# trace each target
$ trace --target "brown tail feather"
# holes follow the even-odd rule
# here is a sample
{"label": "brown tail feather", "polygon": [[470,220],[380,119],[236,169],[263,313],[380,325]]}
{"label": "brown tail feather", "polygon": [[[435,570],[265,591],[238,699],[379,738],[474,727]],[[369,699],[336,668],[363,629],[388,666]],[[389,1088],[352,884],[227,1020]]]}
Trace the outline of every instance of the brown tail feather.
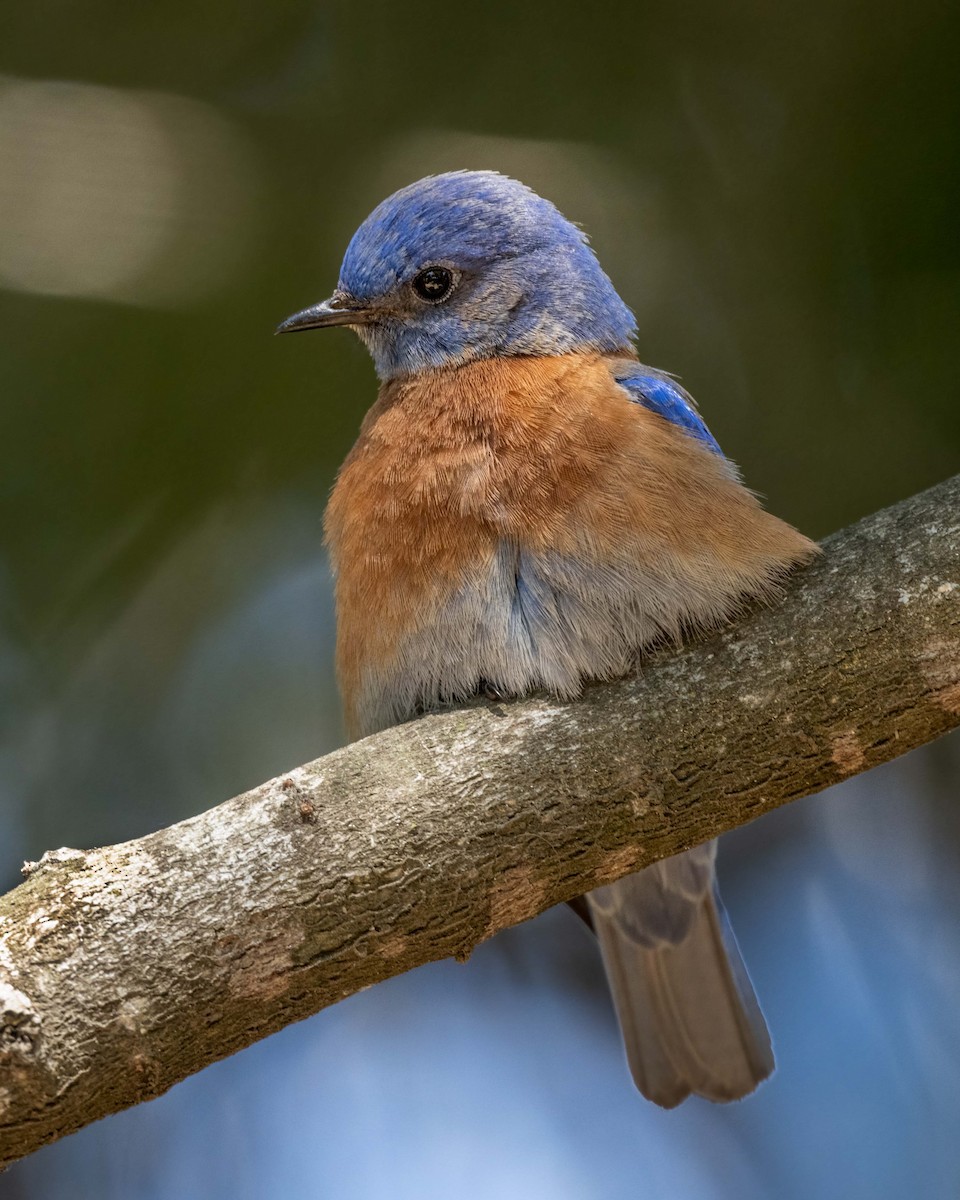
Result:
{"label": "brown tail feather", "polygon": [[[769,1032],[714,885],[689,901],[691,908],[679,941],[637,935],[642,921],[635,910],[641,873],[588,896],[624,1040],[630,1069],[639,1090],[651,1100],[669,1109],[693,1093],[720,1102],[738,1099],[749,1093],[775,1069]],[[668,876],[683,870],[683,856],[647,869]],[[650,887],[640,887],[649,905]],[[657,914],[649,914],[656,928]]]}

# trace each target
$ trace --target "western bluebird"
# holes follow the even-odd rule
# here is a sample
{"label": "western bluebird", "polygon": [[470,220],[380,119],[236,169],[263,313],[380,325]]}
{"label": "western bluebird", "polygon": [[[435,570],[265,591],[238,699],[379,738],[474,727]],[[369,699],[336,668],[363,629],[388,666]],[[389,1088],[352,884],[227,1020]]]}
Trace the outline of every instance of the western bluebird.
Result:
{"label": "western bluebird", "polygon": [[[562,698],[575,697],[585,681],[625,676],[645,649],[690,631],[713,630],[739,612],[746,600],[775,598],[788,571],[816,554],[816,545],[762,508],[705,426],[690,396],[668,374],[641,364],[633,346],[636,324],[579,230],[545,199],[498,173],[460,171],[423,179],[388,198],[363,222],[348,246],[334,296],[287,319],[280,332],[339,325],[354,327],[372,355],[382,387],[333,488],[324,525],[337,580],[337,667],[349,731],[358,737],[487,690],[511,697],[542,689]],[[667,1108],[694,1092],[719,1102],[745,1096],[774,1069],[769,1033],[715,887],[715,842],[695,848],[588,894],[588,910],[600,942],[634,1080],[643,1094]]]}

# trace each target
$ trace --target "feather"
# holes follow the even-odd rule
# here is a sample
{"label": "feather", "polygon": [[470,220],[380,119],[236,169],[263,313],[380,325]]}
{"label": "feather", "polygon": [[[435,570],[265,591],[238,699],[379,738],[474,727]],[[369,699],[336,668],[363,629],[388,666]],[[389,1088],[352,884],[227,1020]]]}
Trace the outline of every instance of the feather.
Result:
{"label": "feather", "polygon": [[700,415],[690,394],[666,373],[634,362],[628,362],[622,370],[614,370],[615,380],[627,391],[631,398],[696,438],[716,454],[722,456],[722,450]]}
{"label": "feather", "polygon": [[718,1102],[739,1099],[753,1091],[774,1070],[774,1057],[766,1024],[714,883],[715,841],[656,864],[636,874],[590,893],[587,898],[624,1039],[629,1067],[640,1092],[666,1109],[675,1106],[693,1093]]}

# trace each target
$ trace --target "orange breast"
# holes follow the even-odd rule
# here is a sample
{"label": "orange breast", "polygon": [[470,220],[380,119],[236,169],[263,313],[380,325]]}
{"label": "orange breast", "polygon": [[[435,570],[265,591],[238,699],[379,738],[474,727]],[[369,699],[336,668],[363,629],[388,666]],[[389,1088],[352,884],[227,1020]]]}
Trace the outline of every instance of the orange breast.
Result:
{"label": "orange breast", "polygon": [[[337,574],[338,670],[349,723],[359,733],[411,714],[404,707],[430,705],[467,692],[488,661],[500,670],[511,649],[496,642],[513,636],[510,615],[496,610],[510,604],[510,555],[515,556],[517,588],[528,571],[553,614],[535,639],[526,685],[570,692],[548,660],[550,638],[565,640],[562,678],[596,675],[623,668],[624,646],[688,625],[721,621],[740,598],[769,589],[789,566],[815,552],[808,540],[762,509],[724,461],[672,424],[632,401],[611,377],[609,360],[596,354],[484,361],[385,385],[338,477],[326,515],[326,535]],[[469,621],[473,642],[483,642],[486,659],[461,639],[463,621]],[[420,669],[425,678],[411,688],[409,675]],[[444,661],[445,647],[463,663]]]}

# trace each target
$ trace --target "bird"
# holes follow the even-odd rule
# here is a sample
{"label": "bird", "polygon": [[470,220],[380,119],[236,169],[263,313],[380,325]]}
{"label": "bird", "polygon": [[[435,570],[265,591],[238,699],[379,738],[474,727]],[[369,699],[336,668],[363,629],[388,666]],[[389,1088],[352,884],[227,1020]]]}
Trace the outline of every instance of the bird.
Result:
{"label": "bird", "polygon": [[[349,326],[369,350],[381,386],[332,489],[325,516],[325,537],[336,580],[337,672],[348,732],[356,738],[477,697],[514,698],[537,692],[572,700],[590,682],[628,676],[652,648],[719,629],[752,602],[775,602],[791,572],[817,555],[816,544],[763,508],[708,429],[691,396],[669,373],[642,364],[636,347],[637,325],[580,228],[525,184],[492,170],[460,170],[428,176],[388,196],[360,225],[348,244],[334,294],[286,319],[277,333]],[[597,935],[633,1079],[643,1096],[668,1109],[694,1094],[722,1103],[749,1095],[775,1068],[769,1031],[717,890],[713,841],[587,893],[585,910]]]}

